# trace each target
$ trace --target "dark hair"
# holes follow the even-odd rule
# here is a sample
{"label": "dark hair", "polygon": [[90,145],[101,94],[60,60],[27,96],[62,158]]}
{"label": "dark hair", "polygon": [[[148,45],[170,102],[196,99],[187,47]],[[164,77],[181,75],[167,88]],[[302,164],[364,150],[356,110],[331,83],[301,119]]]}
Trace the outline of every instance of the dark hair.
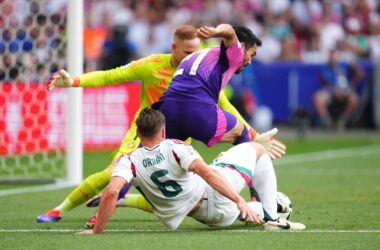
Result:
{"label": "dark hair", "polygon": [[181,40],[189,40],[193,39],[197,37],[197,31],[195,27],[190,25],[181,25],[175,30],[174,34],[174,38],[177,38]]}
{"label": "dark hair", "polygon": [[165,118],[163,114],[160,111],[149,108],[144,108],[140,113],[137,119],[136,120],[137,130],[140,134],[141,136],[145,137],[150,138],[156,135],[165,124]]}
{"label": "dark hair", "polygon": [[239,42],[244,43],[247,49],[250,48],[256,44],[257,46],[261,46],[262,45],[262,41],[249,29],[243,26],[233,26],[233,28],[238,38]]}

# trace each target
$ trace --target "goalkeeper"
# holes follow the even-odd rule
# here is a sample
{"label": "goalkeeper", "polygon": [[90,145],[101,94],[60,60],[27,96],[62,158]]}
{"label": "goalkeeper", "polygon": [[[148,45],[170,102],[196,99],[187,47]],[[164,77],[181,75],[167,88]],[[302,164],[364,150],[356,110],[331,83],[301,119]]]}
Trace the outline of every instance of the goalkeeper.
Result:
{"label": "goalkeeper", "polygon": [[[55,87],[98,87],[126,82],[134,80],[141,80],[140,106],[140,110],[151,105],[159,100],[160,96],[165,92],[171,81],[176,68],[182,60],[188,55],[198,50],[199,44],[199,40],[196,29],[191,26],[185,25],[179,27],[174,33],[172,48],[172,54],[161,54],[149,56],[133,62],[125,66],[106,71],[98,71],[85,74],[72,78],[63,70],[53,75],[48,84],[48,89],[51,90]],[[63,216],[63,214],[78,206],[97,194],[108,184],[114,167],[114,160],[105,170],[92,175],[86,178],[78,187],[74,189],[64,201],[56,207],[37,217],[37,222],[42,223],[59,221]],[[139,113],[137,111],[135,118],[120,147],[114,159],[118,158],[123,154],[129,153],[137,148],[139,144],[139,139],[137,138],[135,120]],[[233,106],[228,101],[225,95],[221,92],[218,103],[221,108],[230,112],[249,129],[251,129]],[[267,138],[271,135],[265,134]],[[261,139],[258,135],[256,139]]]}

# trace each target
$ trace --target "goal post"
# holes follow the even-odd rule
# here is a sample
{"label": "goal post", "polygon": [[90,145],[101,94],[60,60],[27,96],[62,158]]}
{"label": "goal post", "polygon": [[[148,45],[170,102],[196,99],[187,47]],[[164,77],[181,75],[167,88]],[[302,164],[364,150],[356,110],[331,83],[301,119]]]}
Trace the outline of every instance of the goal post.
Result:
{"label": "goal post", "polygon": [[65,69],[73,76],[83,74],[84,42],[90,42],[83,38],[84,16],[84,0],[57,1],[39,0],[1,0],[2,10],[0,14],[0,92],[0,182],[21,182],[56,183],[68,185],[75,185],[81,182],[83,177],[83,150],[112,150],[119,146],[135,115],[140,106],[139,98],[140,88],[139,83],[99,88],[58,88],[48,91],[46,84],[52,74],[61,69]]}
{"label": "goal post", "polygon": [[71,0],[59,2],[41,1],[3,0],[0,16],[0,79],[0,182],[6,183],[13,182],[33,182],[44,183],[57,182],[75,185],[82,181],[83,136],[82,125],[82,88],[64,89],[56,88],[52,91],[47,91],[46,84],[52,73],[60,69],[67,69],[71,75],[80,75],[83,71],[83,0]]}
{"label": "goal post", "polygon": [[[66,166],[67,172],[66,181],[73,184],[79,184],[83,178],[83,131],[82,127],[83,122],[82,107],[82,88],[72,88],[68,90],[68,122],[66,151],[67,155]],[[67,51],[68,59],[68,72],[73,76],[83,74],[83,21],[84,17],[83,12],[83,0],[68,0],[68,18],[67,25],[68,47]]]}

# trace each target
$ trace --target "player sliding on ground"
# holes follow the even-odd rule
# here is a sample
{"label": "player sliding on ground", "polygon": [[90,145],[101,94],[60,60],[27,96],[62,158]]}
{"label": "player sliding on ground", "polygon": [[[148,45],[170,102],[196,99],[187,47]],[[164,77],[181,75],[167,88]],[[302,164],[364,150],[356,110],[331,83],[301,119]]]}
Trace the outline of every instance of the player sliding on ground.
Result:
{"label": "player sliding on ground", "polygon": [[[212,227],[224,227],[232,224],[239,219],[243,221],[263,224],[264,229],[279,230],[305,230],[304,224],[291,222],[280,218],[277,213],[277,205],[276,198],[277,190],[276,177],[271,160],[263,146],[253,142],[244,143],[234,147],[222,154],[208,167],[193,147],[180,140],[165,139],[165,118],[161,112],[151,109],[144,109],[136,121],[138,135],[141,141],[142,146],[129,154],[121,156],[115,168],[109,185],[105,190],[100,203],[98,218],[94,229],[83,231],[84,234],[101,233],[115,210],[119,191],[126,183],[131,183],[144,195],[151,205],[154,213],[165,226],[172,230],[176,230],[184,218],[189,216]],[[248,203],[238,194],[250,181],[254,183],[262,203],[256,201]]]}
{"label": "player sliding on ground", "polygon": [[[158,100],[168,87],[172,79],[174,73],[181,60],[193,52],[197,51],[199,46],[199,40],[197,30],[191,26],[185,25],[179,27],[174,33],[172,48],[172,54],[162,54],[149,56],[133,62],[125,66],[106,71],[98,71],[85,74],[72,78],[63,70],[52,76],[48,84],[49,91],[55,87],[95,87],[122,83],[134,80],[141,80],[140,110],[146,107],[149,107]],[[76,188],[75,188],[63,202],[55,208],[37,217],[37,222],[43,223],[59,221],[65,213],[80,205],[100,192],[108,184],[114,165],[114,161],[103,171],[92,175],[88,177]],[[139,144],[139,140],[136,134],[135,120],[139,112],[137,112],[129,130],[126,135],[114,159],[116,159],[121,155],[132,151],[137,148]],[[254,131],[233,106],[229,102],[223,92],[221,91],[218,102],[219,106],[224,110],[234,115],[246,128],[254,133]],[[255,137],[254,140],[265,143],[277,132],[273,130],[268,133],[264,133]],[[271,153],[273,157],[279,157],[285,153],[285,148],[278,149],[273,147],[268,149]],[[122,198],[127,190],[126,188],[120,195]]]}

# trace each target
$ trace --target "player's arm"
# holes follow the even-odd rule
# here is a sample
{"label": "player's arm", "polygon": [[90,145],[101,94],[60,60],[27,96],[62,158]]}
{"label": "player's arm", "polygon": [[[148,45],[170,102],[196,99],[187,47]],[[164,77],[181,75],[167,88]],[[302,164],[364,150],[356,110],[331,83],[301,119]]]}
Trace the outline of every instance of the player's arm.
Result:
{"label": "player's arm", "polygon": [[203,26],[197,30],[199,38],[204,40],[213,37],[217,37],[222,38],[223,42],[224,40],[224,44],[227,48],[229,47],[234,43],[237,38],[236,34],[232,26],[228,24],[221,24],[216,27],[204,26]]}
{"label": "player's arm", "polygon": [[142,80],[146,72],[149,71],[150,63],[152,61],[150,57],[146,57],[130,63],[124,66],[118,67],[114,69],[103,71],[96,71],[83,74],[78,76],[72,77],[64,70],[61,70],[52,75],[48,82],[48,90],[51,90],[55,87],[99,87],[119,84],[125,82],[136,80]]}
{"label": "player's arm", "polygon": [[121,156],[113,171],[111,180],[109,184],[105,190],[103,194],[100,202],[96,224],[94,228],[95,229],[82,231],[81,234],[95,234],[102,233],[105,227],[115,210],[117,202],[117,198],[120,191],[124,185],[132,181],[134,177],[133,170],[134,166],[130,160],[128,156],[124,155],[125,156]]}
{"label": "player's arm", "polygon": [[119,193],[122,188],[128,182],[123,178],[118,176],[114,176],[105,190],[102,196],[99,207],[97,219],[94,229],[82,231],[81,234],[97,234],[102,233],[106,225],[115,211],[117,203],[117,198]]}
{"label": "player's arm", "polygon": [[98,213],[97,222],[93,230],[95,234],[96,233],[101,233],[104,229],[107,223],[116,209],[117,198],[120,191],[125,184],[127,184],[126,180],[123,178],[118,176],[114,176],[113,178],[112,176],[110,183],[107,187],[102,197],[100,204]]}
{"label": "player's arm", "polygon": [[260,224],[264,222],[256,215],[251,211],[246,202],[233,188],[225,178],[216,170],[208,166],[204,161],[200,159],[196,159],[189,166],[188,170],[194,172],[204,179],[211,187],[224,196],[236,203],[241,213],[240,217]]}

